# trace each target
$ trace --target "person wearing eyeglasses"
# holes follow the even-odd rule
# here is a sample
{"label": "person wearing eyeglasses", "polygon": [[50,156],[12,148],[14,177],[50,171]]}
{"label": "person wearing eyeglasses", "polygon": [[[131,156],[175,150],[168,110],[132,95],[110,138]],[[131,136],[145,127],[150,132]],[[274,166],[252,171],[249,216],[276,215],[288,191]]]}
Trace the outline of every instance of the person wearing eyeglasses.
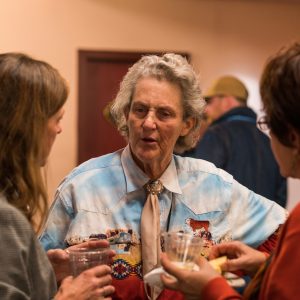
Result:
{"label": "person wearing eyeglasses", "polygon": [[207,105],[205,111],[206,118],[209,120],[210,124],[194,149],[184,152],[183,156],[187,156],[207,160],[230,173],[239,182],[255,192],[273,200],[285,208],[287,199],[287,183],[285,178],[280,175],[278,165],[271,150],[269,138],[257,128],[256,123],[257,119],[257,115],[251,108],[247,106],[248,91],[244,83],[234,76],[227,75],[219,78],[213,82],[204,95]]}
{"label": "person wearing eyeglasses", "polygon": [[[174,277],[162,276],[162,280],[167,288],[174,290],[179,290],[184,293],[187,299],[221,300],[246,299],[270,300],[299,299],[300,269],[299,249],[300,237],[300,202],[291,213],[282,229],[277,246],[273,254],[268,258],[261,253],[237,241],[214,246],[210,254],[210,258],[215,258],[221,256],[227,256],[227,261],[221,265],[222,270],[231,272],[241,270],[251,275],[255,274],[242,297],[230,287],[222,276],[216,272],[204,258],[199,259],[200,270],[196,272],[180,269],[170,262],[166,256],[162,256],[162,264],[166,271]],[[295,43],[290,46],[282,49],[267,62],[260,81],[260,89],[264,110],[266,115],[258,124],[270,133],[272,150],[279,165],[281,174],[287,177],[300,179],[300,120],[299,116],[300,108],[300,43]]]}

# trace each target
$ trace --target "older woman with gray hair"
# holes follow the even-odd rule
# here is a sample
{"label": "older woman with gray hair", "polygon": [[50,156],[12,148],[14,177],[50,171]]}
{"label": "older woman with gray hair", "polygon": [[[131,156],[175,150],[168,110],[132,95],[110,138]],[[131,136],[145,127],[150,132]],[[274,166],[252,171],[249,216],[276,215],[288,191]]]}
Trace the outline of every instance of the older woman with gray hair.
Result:
{"label": "older woman with gray hair", "polygon": [[181,92],[181,103],[183,107],[183,120],[193,119],[193,125],[190,131],[185,135],[178,138],[174,147],[175,152],[180,153],[193,147],[197,141],[195,138],[199,129],[203,114],[202,115],[205,105],[205,100],[202,98],[198,78],[195,72],[182,56],[173,54],[166,54],[162,57],[153,55],[142,57],[140,61],[131,67],[121,84],[119,92],[111,108],[111,114],[117,125],[119,132],[126,137],[129,135],[125,111],[129,111],[133,95],[137,81],[141,78],[151,77],[161,81],[162,80],[177,84],[180,88]]}
{"label": "older woman with gray hair", "polygon": [[270,251],[276,242],[278,229],[285,220],[287,212],[275,203],[254,193],[238,183],[229,174],[206,161],[181,157],[174,154],[188,149],[193,146],[201,121],[204,103],[196,74],[185,58],[175,54],[167,54],[160,56],[151,55],[143,57],[131,67],[121,83],[120,90],[111,108],[111,113],[120,132],[129,143],[126,147],[115,152],[89,160],[73,170],[59,186],[40,240],[46,250],[56,248],[65,248],[93,238],[107,239],[117,254],[112,265],[113,284],[117,290],[112,299],[182,299],[182,295],[174,291],[151,288],[144,285],[143,275],[159,265],[160,245],[160,233],[166,231],[185,231],[203,238],[204,244],[203,256],[213,244],[231,240],[241,240],[247,244],[265,251]]}

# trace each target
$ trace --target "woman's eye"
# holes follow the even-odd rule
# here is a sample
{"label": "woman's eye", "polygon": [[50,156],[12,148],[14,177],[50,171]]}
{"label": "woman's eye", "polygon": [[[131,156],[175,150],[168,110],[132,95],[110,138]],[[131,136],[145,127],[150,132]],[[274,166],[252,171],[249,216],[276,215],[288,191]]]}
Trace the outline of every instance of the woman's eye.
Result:
{"label": "woman's eye", "polygon": [[172,115],[169,111],[163,110],[159,111],[158,110],[158,114],[160,118],[168,118],[172,116]]}
{"label": "woman's eye", "polygon": [[146,114],[147,110],[145,107],[137,106],[139,107],[134,107],[133,110],[134,113],[138,115],[142,115]]}

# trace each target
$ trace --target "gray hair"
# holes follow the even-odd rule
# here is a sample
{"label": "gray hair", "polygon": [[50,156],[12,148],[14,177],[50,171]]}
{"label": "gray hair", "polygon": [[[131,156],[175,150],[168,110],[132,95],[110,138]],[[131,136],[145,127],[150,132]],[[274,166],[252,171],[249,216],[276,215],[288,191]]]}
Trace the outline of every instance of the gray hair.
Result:
{"label": "gray hair", "polygon": [[195,125],[186,136],[180,136],[177,141],[174,150],[176,153],[181,153],[193,147],[197,141],[197,132],[199,131],[200,125],[202,119],[205,102],[201,95],[201,91],[199,83],[198,77],[192,67],[185,58],[177,54],[169,53],[161,56],[153,55],[144,56],[128,70],[128,71],[120,85],[120,89],[111,107],[111,115],[121,135],[128,138],[128,129],[126,122],[125,112],[129,111],[136,84],[139,79],[147,77],[152,77],[161,80],[165,80],[177,84],[180,88],[182,93],[183,115],[184,120],[191,117],[195,120]]}

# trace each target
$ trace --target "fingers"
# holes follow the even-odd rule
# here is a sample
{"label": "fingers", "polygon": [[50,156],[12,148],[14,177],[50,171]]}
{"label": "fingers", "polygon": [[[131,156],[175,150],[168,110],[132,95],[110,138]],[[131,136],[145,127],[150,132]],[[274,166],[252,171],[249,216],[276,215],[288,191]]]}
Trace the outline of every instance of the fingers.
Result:
{"label": "fingers", "polygon": [[110,286],[112,279],[111,274],[111,270],[108,266],[102,265],[103,266],[98,266],[90,269],[83,272],[78,276],[74,279],[81,283],[81,285],[85,285],[88,283],[89,286],[94,288],[96,294],[102,296],[104,291],[105,295],[110,295],[109,291],[115,290],[114,289],[114,288]]}
{"label": "fingers", "polygon": [[217,245],[213,246],[210,251],[208,257],[209,260],[215,259],[219,257],[224,255],[224,250],[223,252],[221,247],[220,246],[219,248],[220,244]]}
{"label": "fingers", "polygon": [[238,257],[243,250],[246,246],[242,243],[237,241],[235,241],[231,242],[214,245],[212,248],[209,255],[209,260],[214,259],[224,255],[228,257],[229,258],[234,258]]}
{"label": "fingers", "polygon": [[102,240],[90,240],[86,242],[81,244],[81,245],[86,244],[85,246],[87,246],[89,248],[108,248],[110,245],[108,241],[104,239]]}
{"label": "fingers", "polygon": [[197,260],[196,262],[200,269],[204,267],[209,267],[209,268],[211,267],[212,268],[208,262],[207,259],[201,256],[197,259]]}
{"label": "fingers", "polygon": [[178,268],[175,264],[171,263],[171,261],[170,261],[165,253],[162,253],[161,256],[161,263],[166,272],[179,278],[180,277],[180,273],[184,270]]}
{"label": "fingers", "polygon": [[183,291],[182,288],[184,288],[188,285],[190,280],[191,274],[198,273],[193,271],[180,268],[170,261],[165,253],[161,253],[161,263],[166,273],[161,275],[161,279],[164,285],[168,288],[174,290],[179,290]]}
{"label": "fingers", "polygon": [[113,250],[111,249],[107,249],[109,250],[106,250],[109,258],[111,260],[116,254],[117,253]]}
{"label": "fingers", "polygon": [[233,259],[227,260],[223,265],[222,263],[221,269],[224,271],[236,271],[241,269],[242,263],[244,261],[238,258],[237,259]]}
{"label": "fingers", "polygon": [[96,239],[98,240],[91,240],[75,245],[70,247],[65,250],[65,252],[69,252],[69,250],[81,248],[96,249],[101,249],[105,250],[108,258],[108,259],[110,263],[112,259],[116,254],[115,250],[109,249],[110,243],[106,240],[100,240]]}
{"label": "fingers", "polygon": [[106,297],[114,293],[115,289],[111,284],[112,280],[110,273],[110,268],[107,266],[98,266],[83,272],[81,274],[74,278],[71,276],[65,278],[62,283],[60,287],[57,295],[54,299],[76,299],[80,300],[87,299],[93,300],[106,299],[110,299]]}
{"label": "fingers", "polygon": [[243,257],[242,256],[244,246],[241,242],[237,242],[236,241],[232,242],[215,245],[213,248],[209,256],[209,260],[214,259],[220,257],[224,255],[227,256],[227,260],[221,265],[220,266],[223,271],[235,271],[240,269],[243,261]]}
{"label": "fingers", "polygon": [[178,290],[178,282],[175,277],[168,275],[170,274],[162,274],[161,277],[162,282],[166,288],[173,290]]}
{"label": "fingers", "polygon": [[98,265],[100,266],[96,266],[84,272],[90,272],[94,275],[98,277],[105,276],[103,275],[111,274],[111,268],[107,265]]}
{"label": "fingers", "polygon": [[49,260],[54,263],[58,263],[61,262],[66,261],[70,258],[69,257],[65,250],[59,249],[52,249],[47,251],[47,255]]}
{"label": "fingers", "polygon": [[111,274],[111,269],[109,266],[105,265],[100,265],[102,266],[97,266],[84,271],[78,275],[78,276],[74,279],[79,281],[84,280],[90,281],[93,280],[96,284],[98,287],[102,287],[106,285],[111,283],[112,279]]}
{"label": "fingers", "polygon": [[104,248],[108,248],[109,246],[109,242],[106,240],[90,240],[79,244],[74,245],[69,247],[68,249],[86,248],[93,249]]}
{"label": "fingers", "polygon": [[111,285],[107,285],[101,288],[101,296],[105,297],[105,299],[107,299],[106,297],[114,293],[115,292],[115,288]]}
{"label": "fingers", "polygon": [[[114,293],[115,292],[115,288],[111,285],[112,279],[110,275],[106,275],[99,278],[97,285],[98,287],[96,291],[96,294],[102,298],[100,299],[107,299],[106,297]],[[99,299],[98,297],[97,300]]]}
{"label": "fingers", "polygon": [[106,276],[101,276],[103,277],[99,278],[99,287],[104,287],[110,284],[111,284],[112,280],[112,279],[111,275],[104,275]]}
{"label": "fingers", "polygon": [[72,277],[74,276],[69,276],[65,277],[62,283],[66,285],[72,282],[74,278]]}
{"label": "fingers", "polygon": [[177,281],[180,281],[182,276],[184,276],[185,270],[181,269],[177,267],[170,261],[165,253],[161,253],[161,263],[164,269],[167,273],[161,275],[161,279],[164,285],[168,288],[172,290],[178,290],[179,286],[179,282]]}

